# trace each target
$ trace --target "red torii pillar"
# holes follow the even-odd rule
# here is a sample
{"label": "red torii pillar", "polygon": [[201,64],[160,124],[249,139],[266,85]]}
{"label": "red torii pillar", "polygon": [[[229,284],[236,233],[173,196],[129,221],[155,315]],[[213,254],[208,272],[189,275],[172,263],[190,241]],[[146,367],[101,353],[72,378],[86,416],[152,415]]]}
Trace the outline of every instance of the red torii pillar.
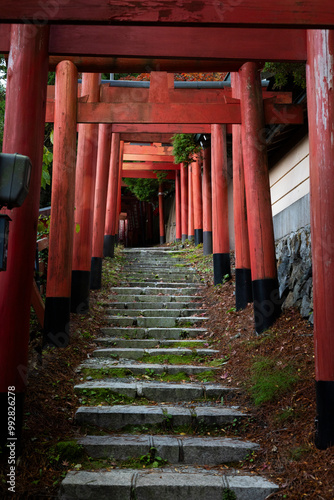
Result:
{"label": "red torii pillar", "polygon": [[114,257],[115,233],[115,224],[117,208],[118,181],[119,175],[120,134],[118,133],[112,133],[110,162],[108,186],[107,203],[104,242],[103,252],[105,257]]}
{"label": "red torii pillar", "polygon": [[[248,303],[253,302],[252,287],[251,266],[250,259],[248,231],[246,201],[243,158],[241,132],[241,126],[234,124],[232,127],[232,147],[233,169],[233,189],[234,211],[235,250],[235,290],[236,310],[244,309]],[[231,73],[232,89],[232,96],[235,98],[240,98],[240,81],[238,73]]]}
{"label": "red torii pillar", "polygon": [[[87,312],[89,308],[90,278],[91,268],[92,244],[95,187],[96,177],[96,168],[98,133],[98,125],[94,124],[79,124],[78,148],[76,174],[75,211],[75,222],[78,226],[78,231],[74,231],[73,261],[72,272],[71,312],[81,314]],[[100,74],[88,73],[84,73],[82,80],[82,96],[88,95],[88,102],[99,102],[99,92]]]}
{"label": "red torii pillar", "polygon": [[121,211],[121,187],[122,179],[121,175],[123,158],[124,142],[125,141],[120,141],[119,162],[119,174],[118,181],[117,202],[117,206],[115,222],[115,244],[118,244],[119,226],[119,218]]}
{"label": "red torii pillar", "polygon": [[175,175],[175,210],[176,232],[176,242],[180,242],[182,237],[181,226],[181,200],[180,179],[180,172],[176,170]]}
{"label": "red torii pillar", "polygon": [[231,273],[230,264],[229,239],[228,210],[228,195],[227,172],[226,130],[226,125],[214,124],[211,127],[212,168],[212,225],[213,253],[214,285],[223,283],[227,276],[230,277]]}
{"label": "red torii pillar", "polygon": [[191,164],[192,172],[193,203],[194,221],[194,232],[195,246],[196,246],[203,242],[203,220],[202,197],[201,174],[201,169],[200,156],[198,155],[195,161]]}
{"label": "red torii pillar", "polygon": [[190,241],[194,241],[194,222],[193,199],[192,178],[192,164],[189,164],[188,167],[188,240]]}
{"label": "red torii pillar", "polygon": [[54,131],[53,162],[51,212],[47,281],[44,326],[44,336],[43,343],[59,347],[65,347],[69,344],[70,328],[71,288],[73,243],[75,187],[77,115],[77,83],[78,73],[76,67],[69,61],[62,61],[56,67]]}
{"label": "red torii pillar", "polygon": [[164,208],[163,201],[164,199],[163,184],[159,184],[158,201],[159,199],[159,228],[160,240],[160,244],[164,244],[166,241],[165,236],[164,215]]}
{"label": "red torii pillar", "polygon": [[333,333],[334,317],[333,301],[334,297],[334,145],[333,141],[334,127],[334,96],[333,92],[334,58],[334,30],[308,30],[307,37],[308,58],[307,65],[307,83],[308,113],[310,144],[310,172],[311,218],[314,313],[315,368],[317,411],[315,445],[322,450],[334,445],[334,337]]}
{"label": "red torii pillar", "polygon": [[208,255],[212,254],[212,201],[211,178],[211,147],[206,147],[203,151],[203,171],[202,182],[203,204],[203,254]]}
{"label": "red torii pillar", "polygon": [[91,267],[90,289],[101,289],[104,234],[107,196],[110,156],[112,125],[108,124],[99,124],[98,141],[97,166],[94,207],[93,232]]}
{"label": "red torii pillar", "polygon": [[280,303],[275,253],[275,248],[270,193],[268,170],[267,150],[263,135],[265,124],[263,102],[259,66],[255,63],[245,63],[240,70],[240,86],[242,129],[242,142],[247,209],[250,254],[255,323],[256,332],[260,333],[271,326],[280,313]]}
{"label": "red torii pillar", "polygon": [[188,167],[181,162],[180,171],[180,179],[181,201],[181,229],[182,235],[181,237],[183,244],[188,237]]}
{"label": "red torii pillar", "polygon": [[13,24],[11,28],[11,43],[8,63],[5,122],[3,146],[3,153],[28,155],[32,162],[32,168],[29,193],[22,207],[6,212],[11,217],[9,236],[7,270],[0,273],[0,445],[5,445],[8,434],[8,391],[16,392],[15,406],[16,416],[15,429],[18,442],[17,448],[19,452],[21,430],[23,418],[23,404],[27,378],[30,308],[36,250],[37,226],[39,207],[45,122],[45,112],[48,70],[49,26],[41,27],[37,25]]}

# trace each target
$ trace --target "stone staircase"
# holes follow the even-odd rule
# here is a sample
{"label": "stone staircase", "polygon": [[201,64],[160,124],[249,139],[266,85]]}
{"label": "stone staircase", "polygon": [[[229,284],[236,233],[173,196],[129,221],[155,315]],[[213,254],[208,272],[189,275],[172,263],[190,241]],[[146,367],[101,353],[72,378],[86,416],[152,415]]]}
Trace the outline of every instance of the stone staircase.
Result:
{"label": "stone staircase", "polygon": [[[222,470],[221,464],[231,465],[244,460],[251,453],[259,449],[258,444],[237,439],[210,436],[210,429],[224,429],[249,415],[228,403],[236,390],[210,381],[217,367],[214,357],[218,352],[199,338],[205,331],[206,316],[202,305],[201,292],[202,284],[194,271],[168,249],[127,249],[121,286],[111,289],[110,302],[106,307],[106,324],[97,340],[99,347],[79,368],[83,381],[74,388],[80,395],[82,403],[76,414],[76,422],[88,431],[79,441],[93,459],[109,459],[114,468],[72,471],[63,480],[58,498],[64,499],[163,500],[226,500],[234,498],[242,500],[263,500],[277,489],[276,485],[259,476],[245,474],[228,466]],[[147,457],[148,468],[122,468],[119,463],[134,457]]]}

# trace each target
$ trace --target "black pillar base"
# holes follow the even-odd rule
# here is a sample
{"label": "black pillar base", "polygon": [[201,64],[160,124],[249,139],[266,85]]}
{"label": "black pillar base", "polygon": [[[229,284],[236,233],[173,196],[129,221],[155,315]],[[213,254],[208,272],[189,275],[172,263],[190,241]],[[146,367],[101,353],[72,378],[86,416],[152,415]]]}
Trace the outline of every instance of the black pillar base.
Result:
{"label": "black pillar base", "polygon": [[271,326],[281,313],[281,300],[279,294],[278,280],[269,278],[265,279],[254,280],[252,284],[254,307],[255,327],[256,333],[260,334]]}
{"label": "black pillar base", "polygon": [[71,313],[83,314],[87,313],[89,309],[90,278],[90,271],[72,271],[72,276],[71,299]]}
{"label": "black pillar base", "polygon": [[160,244],[165,244],[166,242],[165,236],[160,236]]}
{"label": "black pillar base", "polygon": [[231,274],[230,261],[230,253],[219,253],[213,255],[213,259],[214,281],[214,285],[222,284],[223,283],[230,278]]}
{"label": "black pillar base", "polygon": [[236,305],[237,310],[245,309],[248,303],[253,302],[252,283],[251,274],[251,270],[243,268],[244,269],[235,269],[235,283]]}
{"label": "black pillar base", "polygon": [[[7,481],[11,480],[7,475],[10,471],[10,465],[15,465],[17,458],[21,455],[22,447],[22,431],[24,415],[24,403],[25,393],[15,393],[15,406],[8,405],[9,399],[8,392],[3,393],[0,393],[0,446],[3,452],[1,459],[6,465],[7,469],[5,472]],[[8,436],[8,426],[9,408],[15,408],[15,428],[14,435]],[[15,453],[15,460],[14,464],[8,464],[8,458],[14,458]],[[13,398],[9,400],[13,403]],[[8,482],[7,484],[8,488],[10,485]],[[10,438],[18,438],[15,440]],[[10,447],[5,446],[10,444]],[[8,391],[13,392],[15,391]]]}
{"label": "black pillar base", "polygon": [[102,283],[102,258],[98,257],[92,257],[91,262],[90,284],[90,289],[94,290],[101,289]]}
{"label": "black pillar base", "polygon": [[213,249],[212,246],[212,231],[204,231],[203,234],[203,255],[208,255],[212,254]]}
{"label": "black pillar base", "polygon": [[119,238],[118,234],[115,234],[114,239],[115,246],[117,247],[119,242]]}
{"label": "black pillar base", "polygon": [[317,410],[316,425],[315,444],[317,448],[323,450],[334,445],[334,381],[316,381],[316,404]]}
{"label": "black pillar base", "polygon": [[45,303],[44,331],[43,332],[43,346],[65,347],[69,344],[70,338],[70,317],[71,299],[68,297],[47,297]]}
{"label": "black pillar base", "polygon": [[181,240],[183,244],[188,238],[188,235],[182,234],[182,237]]}
{"label": "black pillar base", "polygon": [[106,235],[104,236],[104,240],[103,253],[104,257],[109,257],[113,258],[114,256],[114,242],[115,244],[114,237],[115,239],[114,235]]}
{"label": "black pillar base", "polygon": [[194,241],[194,235],[188,235],[188,241]]}
{"label": "black pillar base", "polygon": [[194,236],[195,242],[195,246],[199,245],[199,244],[203,243],[203,229],[195,229],[194,231],[195,235]]}
{"label": "black pillar base", "polygon": [[176,243],[180,243],[181,242],[181,238],[176,238],[175,241]]}

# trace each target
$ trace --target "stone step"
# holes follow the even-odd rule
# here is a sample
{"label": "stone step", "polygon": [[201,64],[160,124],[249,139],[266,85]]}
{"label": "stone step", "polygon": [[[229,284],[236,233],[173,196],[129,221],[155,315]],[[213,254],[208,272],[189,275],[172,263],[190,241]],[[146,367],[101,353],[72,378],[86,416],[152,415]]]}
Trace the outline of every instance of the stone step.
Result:
{"label": "stone step", "polygon": [[120,286],[125,286],[133,288],[143,288],[148,289],[146,288],[152,289],[158,287],[158,288],[181,289],[187,288],[192,291],[192,293],[198,292],[198,288],[195,288],[195,286],[202,286],[201,282],[195,283],[188,280],[179,281],[178,279],[173,281],[171,280],[161,280],[149,281],[145,280],[139,281],[126,281],[120,282]]}
{"label": "stone step", "polygon": [[236,439],[215,437],[211,438],[207,437],[180,436],[170,435],[143,435],[124,434],[120,435],[92,436],[87,436],[78,440],[78,444],[82,445],[90,457],[97,458],[111,458],[115,460],[126,460],[131,457],[139,457],[143,455],[149,454],[151,449],[155,447],[155,456],[158,456],[172,464],[219,465],[223,463],[236,462],[244,460],[248,454],[259,449],[260,445],[250,442],[246,442]]}
{"label": "stone step", "polygon": [[140,375],[145,374],[148,372],[156,374],[166,374],[173,375],[182,372],[188,375],[195,375],[208,372],[214,372],[220,368],[216,367],[191,365],[176,365],[158,364],[119,362],[114,360],[104,359],[99,360],[93,359],[89,359],[80,365],[77,370],[79,372],[85,369],[96,371],[115,369],[115,371],[120,369],[128,371],[129,375]]}
{"label": "stone step", "polygon": [[[117,302],[105,304],[104,307],[108,307],[110,309],[139,310],[142,309],[174,309],[178,310],[185,309],[191,309],[201,304],[197,302],[169,302],[165,301],[153,302],[147,302],[143,303],[138,301],[128,302],[130,301],[124,301],[122,302]],[[201,308],[201,312],[205,311]]]}
{"label": "stone step", "polygon": [[105,348],[95,350],[92,354],[93,357],[101,358],[116,357],[127,359],[133,359],[137,360],[143,358],[144,355],[153,356],[163,356],[167,355],[188,356],[196,354],[200,356],[212,356],[219,353],[218,350],[203,348],[204,349],[170,348],[153,348],[149,349],[139,348]]}
{"label": "stone step", "polygon": [[59,496],[60,500],[70,500],[86,498],[123,500],[154,500],[158,498],[162,500],[222,500],[224,492],[231,490],[235,492],[237,500],[264,500],[270,494],[278,490],[278,486],[264,478],[255,476],[236,474],[225,474],[219,471],[210,472],[205,469],[194,468],[190,470],[186,468],[177,471],[173,468],[165,469],[134,470],[128,469],[95,472],[91,471],[70,471],[62,482]]}
{"label": "stone step", "polygon": [[187,317],[191,316],[204,314],[206,311],[203,309],[168,309],[164,308],[160,309],[150,309],[145,306],[140,309],[129,309],[119,308],[121,309],[111,308],[112,309],[106,308],[105,313],[107,314],[132,317],[142,316],[147,317]]}
{"label": "stone step", "polygon": [[203,335],[207,333],[207,329],[203,328],[153,328],[109,327],[105,327],[100,329],[100,334],[107,336],[118,336],[128,338],[137,338],[172,339],[184,339],[197,337],[199,335]]}
{"label": "stone step", "polygon": [[270,494],[278,490],[278,486],[264,478],[252,475],[230,474],[215,471],[211,473],[205,469],[194,468],[190,470],[186,468],[177,471],[173,468],[167,469],[134,470],[128,469],[95,472],[89,471],[70,471],[62,482],[59,496],[60,500],[70,500],[86,498],[124,500],[157,500],[206,500],[222,500],[224,492],[231,490],[235,492],[237,500],[264,500]]}
{"label": "stone step", "polygon": [[206,317],[197,317],[193,316],[176,318],[177,317],[132,317],[110,316],[105,316],[105,323],[110,323],[115,326],[120,326],[124,327],[129,326],[137,326],[143,328],[152,328],[154,327],[171,328],[179,326],[180,327],[184,326],[187,327],[194,325],[201,325],[209,319]]}
{"label": "stone step", "polygon": [[237,420],[248,417],[247,413],[242,413],[237,407],[197,406],[193,405],[189,408],[183,405],[179,406],[157,405],[153,406],[147,405],[116,405],[112,406],[85,406],[79,407],[76,413],[75,418],[78,424],[83,425],[89,425],[108,430],[118,431],[128,426],[133,426],[137,427],[150,425],[159,426],[164,426],[168,421],[168,425],[176,428],[180,426],[191,426],[195,429],[199,426],[218,427],[231,424]]}
{"label": "stone step", "polygon": [[173,295],[171,296],[195,295],[199,293],[199,285],[195,287],[192,283],[190,286],[183,285],[179,286],[170,286],[170,284],[166,284],[166,285],[159,283],[159,286],[151,287],[113,287],[112,292],[121,296],[126,295]]}
{"label": "stone step", "polygon": [[234,388],[225,387],[219,384],[207,383],[180,383],[153,381],[136,381],[124,379],[106,378],[87,381],[74,386],[75,392],[83,393],[87,396],[89,390],[96,392],[103,390],[111,394],[117,394],[133,398],[145,398],[150,401],[163,402],[178,402],[191,401],[203,399],[219,399],[223,397],[227,398],[236,391]]}
{"label": "stone step", "polygon": [[129,294],[109,296],[110,300],[114,299],[120,302],[131,303],[138,302],[159,303],[162,301],[165,303],[176,303],[180,302],[185,303],[200,302],[204,301],[202,297],[198,295],[181,295],[183,296],[175,295],[167,295],[163,294],[151,295],[135,295]]}
{"label": "stone step", "polygon": [[[182,340],[172,340],[148,339],[123,339],[115,337],[110,337],[108,338],[96,338],[95,341],[106,346],[112,347],[123,348],[145,348],[164,347],[179,347],[183,348],[183,343],[185,348],[190,348],[203,346],[207,342],[204,340]],[[177,346],[174,345],[178,344]]]}

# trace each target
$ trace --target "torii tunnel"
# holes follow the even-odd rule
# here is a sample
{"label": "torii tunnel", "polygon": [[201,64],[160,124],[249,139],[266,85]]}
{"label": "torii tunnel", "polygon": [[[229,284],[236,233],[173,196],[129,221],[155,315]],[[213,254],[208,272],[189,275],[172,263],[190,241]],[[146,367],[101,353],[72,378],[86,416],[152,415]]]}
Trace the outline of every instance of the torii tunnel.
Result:
{"label": "torii tunnel", "polygon": [[[174,133],[211,133],[211,149],[203,154],[203,186],[199,183],[198,164],[169,169],[176,182],[177,240],[194,235],[199,242],[205,236],[205,251],[213,252],[215,283],[230,272],[227,224],[226,151],[226,133],[232,133],[234,156],[234,210],[236,233],[236,274],[240,308],[253,294],[255,326],[258,334],[270,326],[280,311],[268,174],[267,152],[262,133],[267,123],[303,123],[302,107],[292,104],[287,95],[264,96],[261,89],[260,72],[262,61],[301,61],[307,63],[307,93],[310,142],[311,220],[313,266],[314,324],[317,412],[316,445],[323,449],[334,445],[334,209],[333,81],[334,67],[334,12],[331,0],[287,0],[273,4],[260,0],[237,2],[150,1],[92,0],[51,1],[41,5],[40,0],[26,0],[19,2],[4,2],[1,8],[0,53],[9,55],[3,152],[29,155],[33,166],[29,194],[22,207],[11,210],[7,270],[0,273],[0,378],[1,436],[4,443],[7,435],[7,390],[15,386],[18,422],[22,418],[27,369],[30,307],[32,289],[45,121],[55,123],[50,251],[45,316],[45,342],[60,346],[68,344],[70,311],[85,313],[89,307],[89,292],[93,268],[93,286],[97,284],[103,255],[112,255],[120,208],[120,181],[126,161],[126,142],[166,143]],[[180,71],[233,71],[232,89],[175,89],[170,73]],[[100,86],[100,73],[151,71],[151,87],[137,89]],[[157,156],[152,151],[144,154],[136,172],[146,176]],[[56,88],[47,88],[48,71],[56,69]],[[83,72],[82,85],[78,90],[77,72]],[[165,152],[164,163],[171,164],[170,156]],[[78,234],[74,229],[75,224],[81,224]],[[78,129],[78,152],[75,146]]]}

